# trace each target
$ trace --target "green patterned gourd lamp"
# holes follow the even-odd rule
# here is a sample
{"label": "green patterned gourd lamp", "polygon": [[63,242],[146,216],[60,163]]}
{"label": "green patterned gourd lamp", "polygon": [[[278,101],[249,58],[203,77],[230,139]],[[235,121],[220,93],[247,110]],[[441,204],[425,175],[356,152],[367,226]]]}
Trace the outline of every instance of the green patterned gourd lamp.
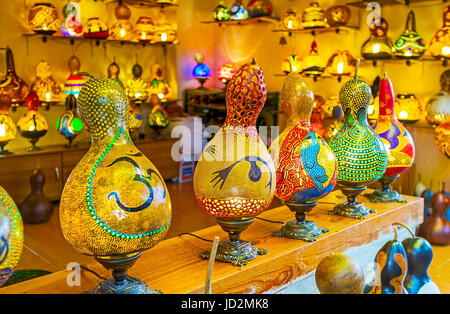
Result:
{"label": "green patterned gourd lamp", "polygon": [[357,74],[360,62],[359,58],[354,78],[344,84],[340,91],[339,97],[344,113],[344,124],[335,136],[330,140],[329,144],[335,154],[338,164],[338,181],[337,185],[347,198],[346,202],[339,204],[332,210],[327,213],[332,214],[350,217],[358,219],[363,219],[370,213],[375,211],[369,209],[362,203],[356,203],[356,197],[366,189],[368,184],[376,181],[382,177],[387,167],[387,154],[386,149],[379,137],[370,126],[367,120],[367,108],[370,102],[371,96],[371,90],[369,85],[365,81],[358,79]]}
{"label": "green patterned gourd lamp", "polygon": [[62,193],[60,207],[60,224],[65,239],[78,251],[87,255],[93,255],[105,268],[112,270],[113,278],[102,282],[92,293],[152,293],[147,285],[138,279],[127,276],[127,271],[135,262],[142,252],[156,245],[166,234],[171,221],[171,201],[164,181],[156,168],[136,147],[128,135],[128,118],[129,106],[127,96],[123,88],[111,79],[99,78],[91,78],[83,87],[78,98],[78,111],[81,118],[91,133],[91,147],[72,171]]}

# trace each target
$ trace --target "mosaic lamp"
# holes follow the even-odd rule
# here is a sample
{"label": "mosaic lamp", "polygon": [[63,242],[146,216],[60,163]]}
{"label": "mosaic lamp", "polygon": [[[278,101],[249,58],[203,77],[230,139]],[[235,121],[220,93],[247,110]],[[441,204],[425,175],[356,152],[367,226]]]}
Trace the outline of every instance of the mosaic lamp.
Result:
{"label": "mosaic lamp", "polygon": [[35,91],[31,91],[26,98],[26,104],[29,110],[17,121],[17,128],[20,135],[28,139],[32,146],[25,149],[25,151],[36,151],[42,148],[35,146],[40,137],[44,136],[48,130],[48,125],[45,117],[38,112],[38,108],[40,101]]}
{"label": "mosaic lamp", "polygon": [[210,67],[206,64],[204,62],[204,55],[201,53],[196,53],[195,58],[195,60],[197,63],[193,70],[193,76],[198,80],[201,85],[200,85],[199,89],[205,89],[204,84],[208,79],[212,76]]}
{"label": "mosaic lamp", "polygon": [[243,6],[242,0],[236,0],[232,6],[231,6],[229,11],[231,20],[244,20],[248,19],[249,15],[247,10],[244,5]]}
{"label": "mosaic lamp", "polygon": [[14,201],[4,188],[0,186],[0,287],[7,281],[12,274],[19,261],[23,248],[24,235],[22,219],[18,208]]}
{"label": "mosaic lamp", "polygon": [[388,157],[387,167],[383,177],[378,180],[383,188],[367,195],[372,202],[405,202],[399,193],[391,189],[391,184],[403,173],[409,170],[414,161],[415,153],[415,147],[414,142],[408,130],[397,120],[394,107],[394,93],[392,84],[386,73],[385,76],[380,82],[379,93],[379,108],[380,108],[378,120],[374,128],[375,132],[378,134],[386,149]]}
{"label": "mosaic lamp", "polygon": [[226,87],[236,72],[237,71],[236,67],[232,64],[223,64],[219,69],[217,73],[217,77],[221,82],[225,84],[225,88]]}
{"label": "mosaic lamp", "polygon": [[9,96],[0,94],[0,156],[6,155],[12,153],[4,149],[8,142],[12,140],[16,137],[17,133],[17,129],[15,124],[9,114],[9,110],[11,106],[11,102]]}
{"label": "mosaic lamp", "polygon": [[160,64],[156,63],[151,65],[151,72],[152,74],[149,88],[148,89],[148,97],[155,93],[162,102],[166,101],[169,97],[171,93],[171,88],[169,82],[164,77],[164,73],[163,68]]}
{"label": "mosaic lamp", "polygon": [[380,17],[380,22],[378,26],[374,23],[369,26],[370,31],[371,35],[363,44],[361,48],[361,54],[363,58],[371,60],[383,59],[387,59],[392,58],[393,54],[393,46],[391,40],[387,37],[388,25],[387,21]]}
{"label": "mosaic lamp", "polygon": [[280,95],[281,109],[287,119],[286,127],[277,139],[271,144],[270,151],[275,164],[276,174],[276,195],[295,215],[295,219],[283,225],[280,231],[272,234],[276,236],[281,236],[311,242],[330,230],[318,227],[313,221],[307,221],[306,216],[317,204],[317,200],[329,194],[335,186],[337,178],[337,166],[336,159],[331,149],[321,136],[311,130],[310,118],[314,102],[313,91],[298,73],[293,72],[288,75],[285,81]]}
{"label": "mosaic lamp", "polygon": [[344,123],[342,127],[334,137],[330,140],[329,144],[336,156],[338,165],[338,177],[337,186],[347,198],[346,202],[339,204],[332,210],[326,213],[361,219],[366,218],[373,210],[369,209],[362,203],[356,203],[356,197],[366,189],[368,184],[374,182],[382,177],[387,167],[387,153],[384,145],[380,138],[371,127],[367,120],[367,108],[370,102],[371,96],[371,90],[369,84],[362,80],[358,79],[357,74],[359,63],[359,58],[355,73],[355,78],[345,83],[342,87],[339,94],[340,102],[344,111]]}
{"label": "mosaic lamp", "polygon": [[394,54],[397,58],[412,59],[416,59],[422,57],[426,50],[426,45],[424,39],[417,33],[416,29],[415,16],[414,12],[411,9],[408,15],[405,29],[393,46],[394,50]]}
{"label": "mosaic lamp", "polygon": [[[220,130],[206,146],[197,164],[194,175],[194,191],[197,202],[206,213],[216,218],[216,221],[230,237],[220,242],[217,251],[216,259],[225,262],[229,262],[236,266],[244,266],[259,255],[266,254],[267,250],[257,249],[248,241],[241,240],[240,235],[253,221],[255,216],[266,210],[274,197],[276,181],[274,163],[265,145],[259,136],[256,127],[256,120],[266,101],[267,93],[262,70],[254,62],[243,65],[237,72],[228,85],[226,93],[227,115],[225,122]],[[209,251],[199,254],[203,258],[209,258]]]}
{"label": "mosaic lamp", "polygon": [[216,21],[228,21],[230,18],[230,14],[228,8],[223,0],[219,2],[213,13],[213,16]]}
{"label": "mosaic lamp", "polygon": [[441,74],[440,79],[441,91],[433,97],[430,100],[428,104],[426,119],[431,126],[435,127],[441,123],[450,122],[450,70],[446,70]]}
{"label": "mosaic lamp", "polygon": [[288,74],[292,72],[296,72],[298,73],[302,71],[302,61],[299,56],[295,54],[290,54],[287,58],[283,60],[282,65],[282,69],[283,73],[287,75]]}
{"label": "mosaic lamp", "polygon": [[435,34],[431,40],[430,44],[429,49],[430,54],[435,58],[440,59],[446,59],[450,58],[450,6],[448,6],[444,9],[443,18],[443,25],[441,29]]}
{"label": "mosaic lamp", "polygon": [[112,271],[113,278],[101,282],[91,293],[111,294],[140,293],[151,293],[149,287],[140,280],[127,275],[127,270],[131,267],[144,251],[156,245],[166,234],[171,221],[171,203],[167,188],[159,172],[149,159],[137,149],[128,135],[128,122],[129,106],[125,92],[114,80],[102,78],[92,78],[87,81],[78,98],[78,113],[91,134],[91,147],[71,172],[62,192],[59,214],[61,229],[66,240],[80,253],[92,256],[106,268]]}
{"label": "mosaic lamp", "polygon": [[58,13],[54,5],[50,3],[39,2],[34,4],[28,13],[28,23],[32,31],[38,34],[45,35],[51,35],[55,33],[59,28],[61,22],[58,17]]}
{"label": "mosaic lamp", "polygon": [[74,139],[80,134],[83,129],[83,124],[81,120],[77,117],[75,112],[76,108],[77,100],[75,96],[71,94],[67,96],[65,101],[66,111],[58,119],[56,124],[56,128],[58,132],[68,140],[68,147],[71,147]]}

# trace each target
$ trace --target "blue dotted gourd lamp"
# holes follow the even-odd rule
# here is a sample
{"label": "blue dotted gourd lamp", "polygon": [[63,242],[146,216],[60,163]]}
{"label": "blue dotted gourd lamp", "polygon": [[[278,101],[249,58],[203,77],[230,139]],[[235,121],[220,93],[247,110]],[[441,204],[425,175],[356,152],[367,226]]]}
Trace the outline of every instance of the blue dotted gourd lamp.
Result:
{"label": "blue dotted gourd lamp", "polygon": [[126,274],[127,269],[132,266],[141,253],[157,244],[166,234],[171,221],[171,206],[170,197],[162,177],[151,161],[138,150],[129,137],[127,129],[129,105],[124,89],[111,79],[91,78],[82,89],[78,98],[78,111],[81,118],[91,133],[91,147],[71,173],[62,193],[60,207],[60,225],[65,238],[77,251],[87,255],[92,255],[106,268],[112,270],[113,278],[100,283],[93,293],[147,293],[151,292],[146,284]]}
{"label": "blue dotted gourd lamp", "polygon": [[369,209],[362,203],[356,203],[356,197],[367,188],[367,185],[381,178],[386,170],[387,164],[387,154],[385,146],[379,137],[371,127],[367,120],[367,108],[370,102],[371,96],[371,90],[369,85],[365,81],[358,79],[357,74],[360,60],[358,62],[355,73],[355,78],[345,83],[341,88],[339,96],[340,102],[344,111],[344,124],[334,137],[330,140],[329,144],[337,159],[338,165],[338,178],[337,185],[347,198],[346,202],[339,204],[332,210],[327,213],[361,219],[365,218],[369,214],[374,211]]}

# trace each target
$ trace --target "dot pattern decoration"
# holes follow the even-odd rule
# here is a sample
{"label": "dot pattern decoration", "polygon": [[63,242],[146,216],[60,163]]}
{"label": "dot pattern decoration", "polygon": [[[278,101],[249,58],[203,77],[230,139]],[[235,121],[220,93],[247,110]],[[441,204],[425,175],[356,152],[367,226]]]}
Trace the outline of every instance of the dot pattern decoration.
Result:
{"label": "dot pattern decoration", "polygon": [[213,198],[209,198],[200,196],[196,196],[197,201],[206,213],[212,216],[223,218],[232,218],[253,217],[259,215],[270,204],[264,199],[246,199],[234,198],[222,200]]}
{"label": "dot pattern decoration", "polygon": [[9,278],[17,265],[21,256],[23,247],[23,222],[19,211],[15,203],[9,194],[5,191],[4,187],[0,187],[0,287]]}

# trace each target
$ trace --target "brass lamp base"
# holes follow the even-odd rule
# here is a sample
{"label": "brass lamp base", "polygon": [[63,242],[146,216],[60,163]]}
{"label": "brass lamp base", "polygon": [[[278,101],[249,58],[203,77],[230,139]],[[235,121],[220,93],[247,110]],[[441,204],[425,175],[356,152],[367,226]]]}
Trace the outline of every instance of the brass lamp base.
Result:
{"label": "brass lamp base", "polygon": [[153,291],[143,282],[136,278],[127,275],[127,270],[134,265],[136,261],[141,255],[143,253],[139,253],[131,256],[103,257],[96,256],[95,259],[107,269],[112,271],[113,278],[103,281],[93,290],[88,293],[92,294],[162,294],[162,291]]}
{"label": "brass lamp base", "polygon": [[397,176],[387,176],[383,177],[378,181],[382,184],[382,189],[380,190],[376,190],[372,193],[364,195],[367,196],[371,201],[372,202],[395,202],[406,203],[406,202],[398,192],[391,189],[390,187],[391,185],[400,175],[395,175]]}
{"label": "brass lamp base", "polygon": [[296,219],[285,224],[283,226],[280,231],[272,233],[273,236],[279,237],[283,236],[288,238],[295,239],[303,240],[307,242],[312,242],[316,241],[319,236],[326,232],[329,232],[329,229],[325,228],[321,228],[316,225],[313,221],[306,221],[306,214],[312,210],[317,204],[317,202],[306,203],[302,203],[288,202],[288,201],[284,203],[291,211],[295,213]]}
{"label": "brass lamp base", "polygon": [[[234,266],[244,266],[248,264],[248,262],[254,259],[259,255],[264,255],[268,253],[268,251],[263,249],[259,249],[252,246],[251,242],[242,240],[240,238],[240,234],[247,229],[249,225],[253,222],[254,218],[230,219],[226,219],[216,218],[217,223],[229,234],[229,239],[221,241],[218,246],[216,256],[216,260],[230,263]],[[200,257],[207,260],[210,256],[210,251],[200,253]]]}
{"label": "brass lamp base", "polygon": [[356,203],[356,197],[365,190],[368,186],[346,186],[338,184],[338,186],[346,197],[347,197],[347,201],[343,203],[339,204],[332,210],[326,213],[332,215],[338,215],[358,219],[364,219],[371,213],[375,213],[376,211],[368,208],[362,203]]}

